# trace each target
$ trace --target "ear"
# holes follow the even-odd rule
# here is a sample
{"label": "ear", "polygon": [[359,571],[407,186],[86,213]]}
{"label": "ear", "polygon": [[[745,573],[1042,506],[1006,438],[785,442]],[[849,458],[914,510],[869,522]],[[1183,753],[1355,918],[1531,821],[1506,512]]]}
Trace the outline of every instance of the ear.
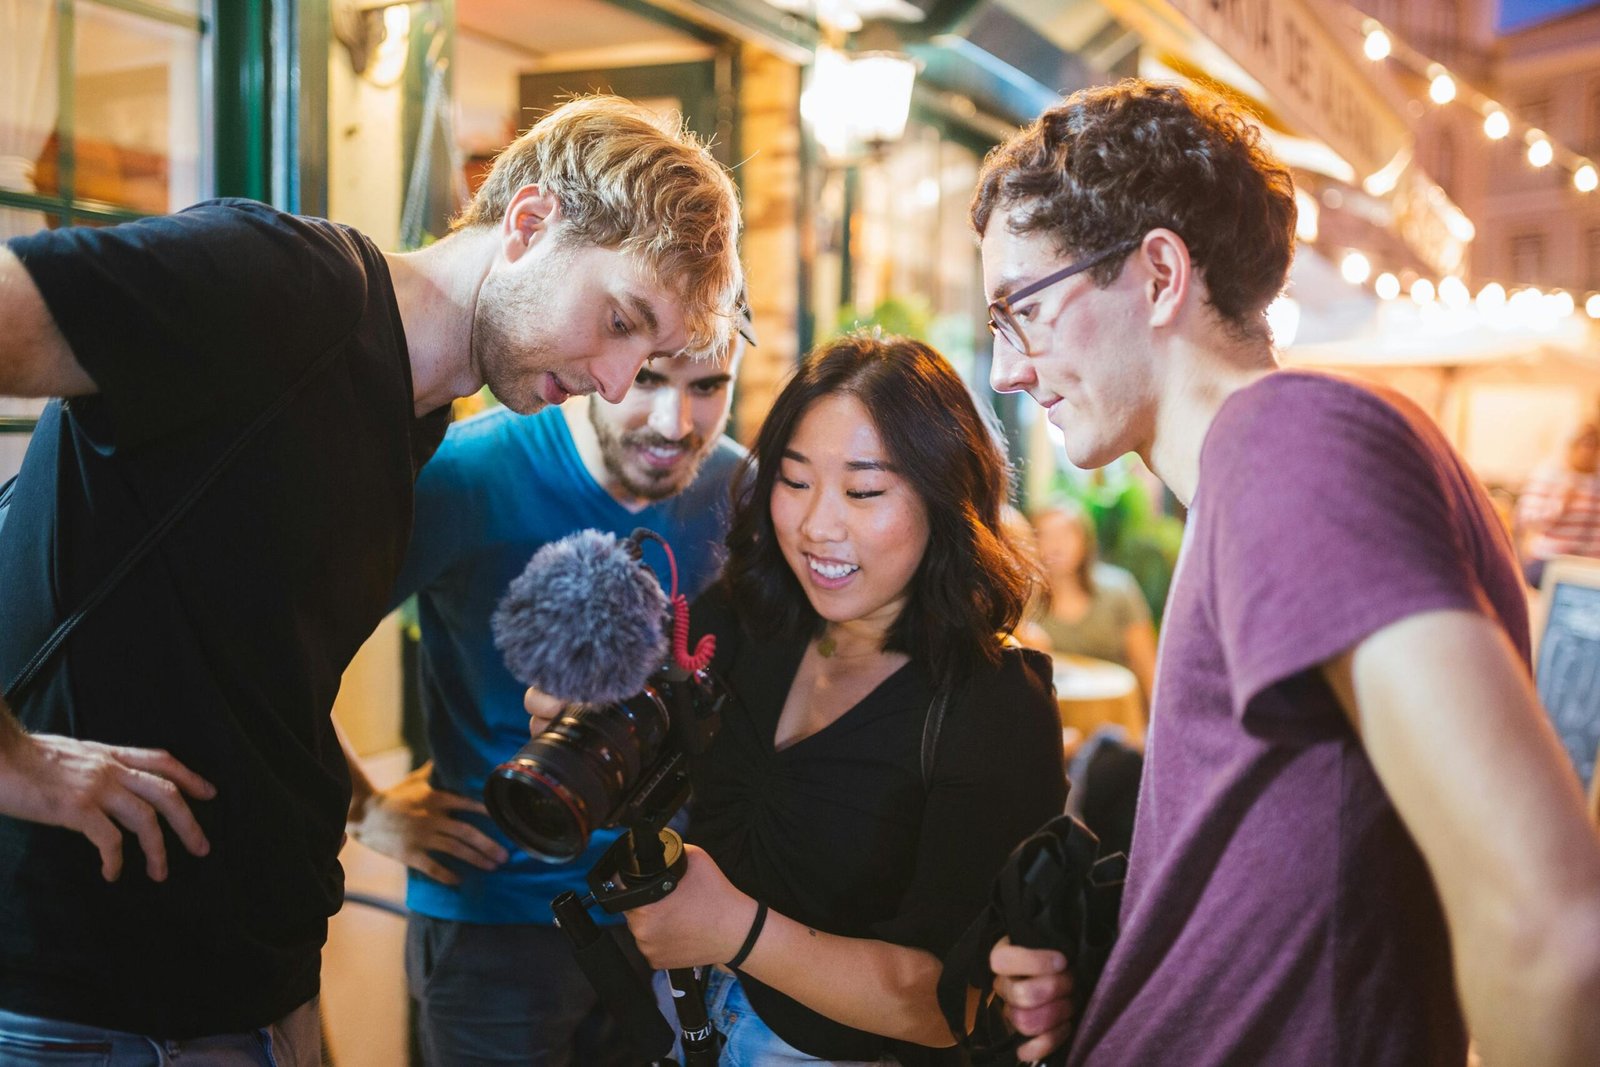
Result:
{"label": "ear", "polygon": [[1179,235],[1165,228],[1156,228],[1147,233],[1137,254],[1146,275],[1143,285],[1150,313],[1150,325],[1157,328],[1173,325],[1198,280],[1186,244]]}
{"label": "ear", "polygon": [[519,188],[513,195],[501,222],[501,236],[507,259],[514,261],[539,241],[548,237],[554,224],[561,220],[561,206],[558,198],[535,182]]}

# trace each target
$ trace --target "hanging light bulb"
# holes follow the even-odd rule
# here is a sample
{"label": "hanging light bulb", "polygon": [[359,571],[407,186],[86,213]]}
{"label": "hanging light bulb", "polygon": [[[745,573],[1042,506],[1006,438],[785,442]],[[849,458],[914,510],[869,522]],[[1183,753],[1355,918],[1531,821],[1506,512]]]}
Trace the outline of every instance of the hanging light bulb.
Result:
{"label": "hanging light bulb", "polygon": [[1588,296],[1585,302],[1585,312],[1590,318],[1600,320],[1600,293],[1595,293]]}
{"label": "hanging light bulb", "polygon": [[1579,166],[1573,175],[1573,184],[1578,191],[1586,193],[1593,191],[1600,185],[1600,174],[1598,174],[1594,165],[1587,162]]}
{"label": "hanging light bulb", "polygon": [[1480,291],[1476,298],[1476,306],[1481,313],[1491,313],[1504,308],[1507,302],[1507,295],[1503,286],[1495,281],[1485,285]]}
{"label": "hanging light bulb", "polygon": [[1390,272],[1384,272],[1377,277],[1375,284],[1375,291],[1377,296],[1386,301],[1396,299],[1401,293],[1401,284],[1397,276]]}
{"label": "hanging light bulb", "polygon": [[1495,108],[1486,115],[1483,126],[1484,134],[1492,140],[1500,140],[1506,137],[1510,131],[1510,121],[1508,115],[1502,110]]}
{"label": "hanging light bulb", "polygon": [[1536,168],[1542,168],[1548,165],[1553,159],[1553,149],[1550,143],[1540,131],[1530,131],[1528,142],[1527,157],[1529,163]]}
{"label": "hanging light bulb", "polygon": [[1464,310],[1471,302],[1471,294],[1462,280],[1458,277],[1451,275],[1441,280],[1438,287],[1438,295],[1441,302],[1452,311]]}
{"label": "hanging light bulb", "polygon": [[1426,278],[1418,278],[1411,286],[1410,293],[1412,300],[1420,305],[1430,304],[1435,298],[1435,288],[1432,282]]}
{"label": "hanging light bulb", "polygon": [[1367,257],[1358,251],[1350,251],[1343,257],[1340,267],[1341,273],[1345,280],[1354,285],[1364,284],[1371,272],[1371,264]]}
{"label": "hanging light bulb", "polygon": [[1392,50],[1392,42],[1388,35],[1375,20],[1367,19],[1364,23],[1365,36],[1364,45],[1364,53],[1368,59],[1376,62],[1384,59],[1389,56]]}
{"label": "hanging light bulb", "polygon": [[1443,67],[1437,64],[1432,64],[1429,69],[1430,84],[1429,89],[1430,98],[1438,105],[1448,104],[1456,98],[1457,89],[1455,81]]}

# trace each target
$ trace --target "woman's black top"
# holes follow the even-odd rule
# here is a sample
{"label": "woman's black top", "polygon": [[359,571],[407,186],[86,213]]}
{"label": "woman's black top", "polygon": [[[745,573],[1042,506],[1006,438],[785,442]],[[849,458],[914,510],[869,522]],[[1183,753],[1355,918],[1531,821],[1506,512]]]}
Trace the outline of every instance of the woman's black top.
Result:
{"label": "woman's black top", "polygon": [[[1061,738],[1047,655],[1007,648],[1000,665],[983,671],[952,693],[928,779],[924,781],[921,752],[924,724],[936,690],[925,664],[910,661],[826,728],[775,752],[776,726],[807,642],[757,640],[738,623],[719,585],[699,599],[693,612],[694,630],[717,635],[714,669],[732,692],[719,735],[696,766],[689,839],[706,850],[736,887],[789,918],[828,933],[922,948],[942,958],[988,900],[991,880],[1015,845],[1065,806]],[[752,1005],[769,1028],[797,1049],[820,1058],[868,1060],[892,1053],[904,1063],[936,1062],[930,1051],[839,1024],[745,974],[740,977]]]}

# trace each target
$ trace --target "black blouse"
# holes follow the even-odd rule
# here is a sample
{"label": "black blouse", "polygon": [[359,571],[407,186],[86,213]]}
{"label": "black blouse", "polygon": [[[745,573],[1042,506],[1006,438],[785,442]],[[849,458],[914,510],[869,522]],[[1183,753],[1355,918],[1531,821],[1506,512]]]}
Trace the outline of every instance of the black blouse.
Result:
{"label": "black blouse", "polygon": [[[708,852],[734,885],[785,916],[825,932],[921,948],[942,957],[987,901],[992,879],[1014,846],[1064,807],[1061,737],[1048,656],[1031,650],[1007,649],[999,666],[983,671],[955,693],[946,712],[930,774],[925,783],[920,757],[925,721],[936,690],[925,664],[908,662],[829,726],[778,751],[773,748],[778,720],[807,643],[758,641],[738,623],[718,586],[695,603],[694,630],[717,635],[714,669],[733,694],[717,738],[696,766],[689,838]],[[930,1051],[838,1024],[747,975],[740,976],[752,1005],[771,1030],[801,1051],[826,1059],[874,1059],[891,1052],[905,1063],[932,1062]]]}

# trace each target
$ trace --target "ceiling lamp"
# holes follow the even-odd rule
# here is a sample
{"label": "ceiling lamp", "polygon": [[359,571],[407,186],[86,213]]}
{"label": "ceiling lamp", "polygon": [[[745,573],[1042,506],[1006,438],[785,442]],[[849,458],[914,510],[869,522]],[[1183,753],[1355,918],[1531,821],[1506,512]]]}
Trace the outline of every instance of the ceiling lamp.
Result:
{"label": "ceiling lamp", "polygon": [[807,87],[801,97],[801,114],[824,151],[836,158],[846,158],[861,147],[876,151],[903,136],[918,64],[908,56],[891,52],[848,53],[826,47],[817,48]]}

